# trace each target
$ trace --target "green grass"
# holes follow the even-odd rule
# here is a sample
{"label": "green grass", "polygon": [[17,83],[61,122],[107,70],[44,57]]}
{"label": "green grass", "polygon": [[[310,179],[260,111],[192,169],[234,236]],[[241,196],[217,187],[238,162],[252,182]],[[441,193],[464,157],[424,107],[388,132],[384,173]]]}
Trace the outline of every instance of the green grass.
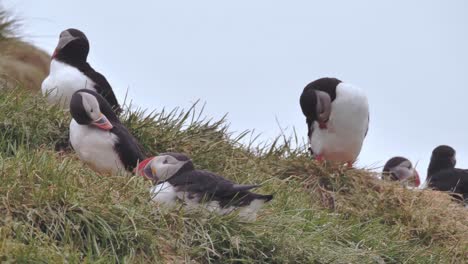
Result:
{"label": "green grass", "polygon": [[234,215],[218,216],[203,212],[189,213],[180,208],[169,210],[161,208],[150,201],[148,190],[151,184],[140,177],[98,175],[82,164],[73,153],[59,154],[54,152],[55,143],[66,135],[70,118],[67,113],[47,104],[43,98],[24,89],[17,88],[2,91],[0,95],[0,199],[0,238],[0,260],[51,263],[102,262],[138,263],[150,261],[165,263],[191,261],[202,263],[461,263],[467,261],[468,239],[468,214],[445,195],[429,191],[410,191],[396,185],[377,181],[367,171],[351,170],[332,164],[321,166],[312,161],[304,149],[290,149],[284,139],[280,139],[272,146],[266,147],[253,143],[249,149],[238,142],[247,132],[237,137],[230,135],[224,122],[205,120],[198,110],[161,112],[147,115],[141,110],[127,111],[123,118],[124,122],[141,142],[148,154],[169,151],[180,151],[190,154],[199,168],[211,170],[241,183],[263,183],[259,192],[276,194],[274,200],[261,211],[258,221],[251,223],[240,222]]}
{"label": "green grass", "polygon": [[[16,61],[0,60],[0,262],[13,263],[270,263],[466,263],[468,259],[468,213],[465,209],[452,202],[446,194],[429,191],[414,191],[405,189],[398,185],[377,180],[368,171],[347,169],[335,164],[320,165],[311,160],[304,147],[290,148],[298,142],[296,138],[279,137],[268,145],[253,141],[249,145],[240,144],[253,134],[246,132],[232,135],[224,120],[211,120],[204,117],[202,108],[195,106],[188,110],[163,111],[150,113],[140,110],[127,110],[123,116],[123,122],[140,141],[148,155],[169,151],[189,153],[198,168],[210,170],[240,183],[262,184],[261,193],[274,193],[275,197],[260,213],[258,221],[249,224],[239,221],[235,215],[219,216],[203,212],[186,212],[180,207],[170,210],[162,208],[151,202],[148,191],[150,183],[140,177],[98,175],[84,165],[74,153],[55,153],[54,148],[56,143],[66,138],[70,116],[55,106],[48,105],[42,96],[32,91],[40,88],[37,79],[26,77],[39,71],[43,76],[47,69],[37,54],[45,55],[30,45],[19,45],[13,49],[0,49],[0,59],[18,54],[25,54],[19,68]],[[14,24],[5,25],[6,15],[0,11],[0,36],[14,35]],[[0,45],[12,45],[16,39],[0,39]],[[14,83],[3,81],[14,78]]]}

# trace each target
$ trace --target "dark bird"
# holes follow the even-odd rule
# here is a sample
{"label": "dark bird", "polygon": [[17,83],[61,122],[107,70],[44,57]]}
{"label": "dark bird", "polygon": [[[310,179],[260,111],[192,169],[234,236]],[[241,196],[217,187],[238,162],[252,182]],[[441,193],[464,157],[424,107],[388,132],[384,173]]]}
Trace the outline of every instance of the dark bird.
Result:
{"label": "dark bird", "polygon": [[226,214],[238,209],[240,218],[251,221],[255,219],[258,211],[264,204],[272,199],[273,195],[263,195],[250,192],[251,189],[258,187],[258,185],[240,185],[208,171],[196,170],[190,158],[184,154],[178,153],[163,153],[142,162],[138,169],[139,174],[151,179],[158,183],[153,187],[151,191],[154,201],[167,205],[174,205],[177,200],[181,200],[189,208],[194,208],[203,207],[219,214]]}
{"label": "dark bird", "polygon": [[75,92],[71,98],[70,105],[70,112],[73,119],[70,124],[70,142],[73,148],[77,153],[80,159],[89,165],[95,170],[102,173],[115,173],[121,170],[133,171],[136,167],[139,161],[143,161],[145,157],[139,143],[130,133],[127,129],[120,121],[108,102],[101,95],[91,90],[83,89]]}
{"label": "dark bird", "polygon": [[427,175],[427,187],[440,191],[448,192],[454,194],[453,197],[459,199],[463,198],[463,200],[468,199],[468,170],[455,168],[456,162],[456,151],[451,147],[446,145],[442,145],[435,148],[432,153]]}
{"label": "dark bird", "polygon": [[49,75],[45,79],[42,84],[42,93],[47,96],[48,101],[52,103],[57,103],[62,104],[63,108],[68,109],[72,95],[77,91],[81,89],[88,89],[97,92],[107,100],[115,112],[119,115],[121,111],[120,106],[109,83],[103,75],[93,69],[87,61],[87,57],[89,52],[89,43],[87,38],[84,33],[76,29],[71,28],[61,32],[57,46],[52,56]]}
{"label": "dark bird", "polygon": [[385,180],[395,181],[399,181],[410,187],[418,187],[420,184],[420,179],[419,175],[417,171],[409,160],[403,157],[394,157],[388,160],[383,169],[382,174],[382,178]]}
{"label": "dark bird", "polygon": [[367,98],[363,91],[355,86],[345,83],[335,78],[322,78],[309,83],[304,89],[300,98],[300,104],[302,111],[305,116],[308,129],[309,149],[318,161],[329,160],[341,162],[346,162],[350,167],[354,163],[360,153],[363,142],[368,130],[369,122],[369,108]]}

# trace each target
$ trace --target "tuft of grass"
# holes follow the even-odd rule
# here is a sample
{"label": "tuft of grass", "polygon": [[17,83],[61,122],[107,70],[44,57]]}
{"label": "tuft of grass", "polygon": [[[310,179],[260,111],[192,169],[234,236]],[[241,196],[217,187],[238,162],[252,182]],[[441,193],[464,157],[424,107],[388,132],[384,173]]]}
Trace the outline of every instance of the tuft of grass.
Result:
{"label": "tuft of grass", "polygon": [[14,35],[15,29],[16,29],[17,21],[11,17],[7,11],[2,9],[1,5],[0,7],[0,40],[2,40],[10,37]]}
{"label": "tuft of grass", "polygon": [[39,90],[42,82],[49,72],[50,56],[43,51],[24,41],[20,40],[17,36],[18,22],[14,19],[0,6],[0,85],[3,87],[13,88],[19,85],[28,88],[33,91]]}

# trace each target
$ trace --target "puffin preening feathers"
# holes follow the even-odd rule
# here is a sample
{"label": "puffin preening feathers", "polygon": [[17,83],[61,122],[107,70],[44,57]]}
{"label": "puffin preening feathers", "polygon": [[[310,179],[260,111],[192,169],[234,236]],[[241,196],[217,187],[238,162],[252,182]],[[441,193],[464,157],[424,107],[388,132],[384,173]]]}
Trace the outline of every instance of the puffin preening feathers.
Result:
{"label": "puffin preening feathers", "polygon": [[72,96],[70,103],[70,112],[73,118],[70,124],[70,142],[73,148],[81,159],[95,170],[102,173],[115,173],[122,170],[126,170],[130,172],[136,167],[139,161],[143,161],[145,157],[141,148],[138,142],[121,122],[112,109],[109,103],[100,95],[92,90],[84,89],[76,91]]}
{"label": "puffin preening feathers", "polygon": [[319,160],[323,159],[342,162],[347,162],[349,166],[356,160],[361,150],[363,142],[368,130],[369,120],[369,110],[367,98],[363,92],[358,88],[352,85],[344,83],[335,78],[322,78],[308,84],[304,89],[300,99],[300,103],[302,111],[305,116],[308,129],[309,148],[313,155]]}
{"label": "puffin preening feathers", "polygon": [[167,205],[174,205],[177,200],[183,201],[188,208],[195,208],[202,206],[211,211],[221,214],[226,214],[238,209],[240,217],[246,220],[254,220],[258,211],[264,204],[272,199],[273,195],[263,195],[250,192],[250,190],[259,186],[257,185],[242,185],[236,184],[220,176],[210,172],[201,170],[196,170],[190,158],[183,154],[179,153],[163,153],[141,163],[138,169],[139,174],[151,179],[159,183],[151,189],[154,201]]}
{"label": "puffin preening feathers", "polygon": [[420,179],[419,175],[417,171],[409,160],[403,157],[397,157],[392,158],[387,161],[383,169],[382,173],[382,177],[384,180],[397,181],[401,182],[405,185],[412,187],[418,187],[420,184]]}
{"label": "puffin preening feathers", "polygon": [[89,43],[87,38],[84,33],[76,29],[71,28],[63,31],[60,35],[59,41],[52,57],[49,74],[42,84],[42,93],[47,96],[48,101],[52,103],[59,103],[63,108],[68,109],[72,95],[78,90],[83,89],[88,89],[96,92],[103,96],[109,103],[117,114],[120,114],[121,110],[113,91],[110,85],[104,76],[94,70],[87,62],[87,58],[89,51]]}

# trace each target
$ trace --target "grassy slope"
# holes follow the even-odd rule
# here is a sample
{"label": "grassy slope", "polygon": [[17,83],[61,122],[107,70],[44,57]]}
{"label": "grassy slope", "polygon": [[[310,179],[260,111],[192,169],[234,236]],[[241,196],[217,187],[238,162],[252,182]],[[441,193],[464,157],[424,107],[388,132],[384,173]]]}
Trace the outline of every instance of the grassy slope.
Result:
{"label": "grassy slope", "polygon": [[58,154],[53,151],[55,142],[66,135],[70,116],[47,104],[42,97],[18,87],[2,90],[0,97],[0,254],[0,261],[12,260],[49,263],[76,262],[123,262],[138,263],[148,261],[172,263],[186,261],[220,263],[238,262],[299,263],[460,263],[468,262],[468,212],[452,203],[446,195],[428,191],[412,191],[373,179],[368,172],[347,169],[333,165],[323,167],[314,163],[303,150],[289,149],[287,142],[264,148],[249,149],[239,144],[237,139],[231,136],[223,121],[218,122],[200,119],[197,111],[179,112],[159,112],[149,116],[139,111],[128,111],[123,119],[125,123],[145,147],[148,154],[164,151],[179,151],[189,153],[199,168],[211,170],[241,183],[262,183],[261,193],[275,193],[275,199],[262,211],[258,222],[248,224],[240,222],[233,216],[222,217],[203,213],[187,213],[181,208],[167,211],[151,203],[147,191],[150,184],[140,177],[113,176],[109,177],[97,175],[81,163],[74,154]]}
{"label": "grassy slope", "polygon": [[15,20],[10,19],[7,13],[1,9],[1,0],[0,3],[0,85],[3,87],[7,86],[11,88],[16,87],[20,82],[22,86],[32,90],[40,89],[40,84],[47,74],[49,70],[50,56],[43,51],[19,39],[14,37],[14,31],[16,24]]}

